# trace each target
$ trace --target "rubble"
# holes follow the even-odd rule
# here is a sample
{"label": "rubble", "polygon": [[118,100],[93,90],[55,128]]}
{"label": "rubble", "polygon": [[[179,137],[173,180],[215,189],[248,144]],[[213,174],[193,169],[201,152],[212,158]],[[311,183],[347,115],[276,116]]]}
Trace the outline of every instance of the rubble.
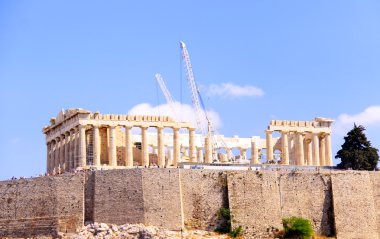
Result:
{"label": "rubble", "polygon": [[109,225],[105,223],[96,223],[90,223],[85,226],[75,234],[63,234],[61,238],[68,239],[88,239],[97,238],[112,239],[116,238],[133,239],[164,239],[168,238],[173,239],[193,239],[200,238],[209,239],[213,238],[218,239],[226,239],[230,236],[219,234],[214,232],[198,230],[193,230],[173,231],[162,228],[151,226],[146,226],[142,224],[125,224],[120,226],[113,224]]}

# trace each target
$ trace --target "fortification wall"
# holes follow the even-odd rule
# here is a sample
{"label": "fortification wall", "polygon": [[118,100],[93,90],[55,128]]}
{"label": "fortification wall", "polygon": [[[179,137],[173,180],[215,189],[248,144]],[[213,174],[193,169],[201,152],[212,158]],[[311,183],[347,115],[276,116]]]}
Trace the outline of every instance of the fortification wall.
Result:
{"label": "fortification wall", "polygon": [[320,235],[331,236],[335,234],[334,227],[334,219],[332,203],[332,198],[331,179],[330,175],[318,173],[311,173],[306,172],[302,173],[282,173],[278,174],[280,201],[279,203],[281,212],[281,218],[284,218],[294,216],[300,216],[308,219],[312,222],[315,232]]}
{"label": "fortification wall", "polygon": [[93,217],[94,221],[99,222],[119,224],[119,225],[127,223],[144,223],[144,208],[142,184],[142,171],[139,169],[132,169],[130,170],[116,170],[94,171],[94,202]]}
{"label": "fortification wall", "polygon": [[282,229],[281,219],[287,217],[296,216],[300,216],[308,219],[312,222],[315,232],[320,235],[334,235],[334,220],[332,204],[331,179],[329,175],[318,174],[314,173],[286,173],[246,171],[238,171],[228,173],[228,185],[229,201],[232,218],[232,227],[242,226],[247,235],[256,236],[265,236],[263,232],[271,231],[276,228]]}
{"label": "fortification wall", "polygon": [[227,173],[228,189],[228,195],[232,221],[232,227],[242,226],[246,234],[257,237],[265,236],[265,232],[274,228],[281,228],[281,216],[279,188],[278,184],[277,173],[267,172],[269,173],[264,173],[253,171],[236,171]]}
{"label": "fortification wall", "polygon": [[218,215],[219,208],[228,208],[227,176],[226,172],[211,170],[181,170],[181,181],[184,218],[185,227],[189,228],[209,230],[214,230],[220,222]]}
{"label": "fortification wall", "polygon": [[183,224],[182,219],[181,198],[179,182],[179,169],[122,169],[118,170],[94,171],[94,197],[93,220],[97,222],[101,222],[117,224],[134,223],[141,223],[149,225],[165,227],[169,229],[180,230]]}
{"label": "fortification wall", "polygon": [[360,238],[379,238],[377,226],[377,222],[373,192],[373,186],[368,172],[351,172],[350,174],[344,173],[336,173],[332,174],[333,204],[334,208],[336,232],[337,238],[347,239]]}
{"label": "fortification wall", "polygon": [[15,237],[28,237],[38,235],[58,235],[58,231],[65,232],[75,232],[76,228],[82,227],[83,223],[83,214],[84,210],[83,205],[83,175],[79,174],[56,177],[46,177],[0,182],[0,237],[10,236]]}
{"label": "fortification wall", "polygon": [[376,172],[371,172],[369,173],[372,184],[373,196],[375,209],[376,215],[376,225],[378,232],[378,237],[380,237],[380,173]]}
{"label": "fortification wall", "polygon": [[183,223],[182,214],[183,216],[182,206],[179,169],[144,169],[142,173],[143,203],[144,201],[144,224],[163,227],[173,230],[181,230],[183,227]]}
{"label": "fortification wall", "polygon": [[273,228],[282,228],[281,219],[290,216],[299,216],[310,219],[317,234],[326,235],[335,235],[339,238],[379,238],[380,218],[380,173],[376,172],[296,173],[245,171],[196,170],[174,169],[143,169],[128,169],[97,171],[81,174],[71,174],[55,177],[44,177],[0,182],[0,236],[27,237],[38,235],[47,235],[58,236],[58,232],[74,232],[76,228],[81,227],[85,220],[117,224],[140,223],[179,230],[183,227],[197,229],[213,230],[221,223],[217,213],[221,207],[230,208],[233,227],[242,226],[248,237],[266,237]]}

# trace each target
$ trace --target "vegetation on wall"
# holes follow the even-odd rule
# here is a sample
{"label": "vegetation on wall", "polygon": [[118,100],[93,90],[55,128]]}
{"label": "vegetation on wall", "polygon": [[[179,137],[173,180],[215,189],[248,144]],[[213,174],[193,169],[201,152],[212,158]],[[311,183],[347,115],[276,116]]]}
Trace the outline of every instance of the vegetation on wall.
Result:
{"label": "vegetation on wall", "polygon": [[353,129],[348,132],[344,138],[344,142],[341,149],[337,153],[336,158],[341,158],[341,162],[336,166],[341,169],[366,170],[374,170],[376,167],[379,160],[378,149],[372,147],[370,141],[368,141],[366,136],[364,133],[365,129],[362,125],[356,126],[355,124]]}
{"label": "vegetation on wall", "polygon": [[282,221],[284,229],[284,238],[297,238],[304,239],[311,238],[314,234],[312,226],[310,221],[301,217],[293,217],[295,216],[287,218],[282,219]]}
{"label": "vegetation on wall", "polygon": [[231,224],[231,219],[230,210],[227,208],[220,208],[218,214],[218,216],[221,221],[220,225],[215,229],[215,233],[216,232],[224,234],[228,234],[227,233],[233,238],[239,237],[241,234],[242,236],[243,230],[241,226],[240,226],[236,228],[232,229]]}

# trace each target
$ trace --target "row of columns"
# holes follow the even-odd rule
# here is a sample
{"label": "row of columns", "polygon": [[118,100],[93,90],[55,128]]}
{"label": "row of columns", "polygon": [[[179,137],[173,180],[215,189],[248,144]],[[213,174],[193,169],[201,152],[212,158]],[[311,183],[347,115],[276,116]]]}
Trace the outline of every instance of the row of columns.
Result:
{"label": "row of columns", "polygon": [[86,163],[85,150],[86,152],[85,130],[84,126],[79,125],[79,126],[73,128],[47,143],[47,173],[60,173],[76,167],[84,166]]}
{"label": "row of columns", "polygon": [[[316,133],[312,133],[312,139],[305,139],[305,133],[301,132],[294,132],[294,139],[296,152],[295,163],[297,165],[329,166],[332,166],[331,138],[330,133],[324,133],[320,134]],[[282,136],[281,139],[281,163],[289,166],[289,143],[288,136],[289,132],[281,131]],[[273,131],[266,130],[266,141],[267,149],[266,147],[267,157],[268,161],[274,159],[273,151],[274,151],[272,136]],[[252,163],[258,163],[258,151],[255,141],[252,144]]]}
{"label": "row of columns", "polygon": [[[63,134],[59,137],[47,143],[47,171],[50,173],[58,173],[79,167],[86,166],[86,125],[80,125]],[[124,126],[125,130],[125,165],[128,167],[133,167],[133,144],[131,126]],[[116,126],[109,126],[109,166],[117,166],[117,155],[116,148],[117,144],[116,140]],[[100,142],[99,125],[92,125],[93,149],[93,166],[101,166],[100,151]],[[147,131],[148,127],[141,127],[141,166],[149,166],[149,152]],[[165,166],[165,151],[163,127],[157,127],[158,157],[158,166]],[[173,149],[172,162],[175,167],[180,160],[181,151],[180,150],[180,141],[179,128],[173,128]],[[195,145],[195,128],[189,128],[189,162],[195,162],[196,160],[197,153]]]}
{"label": "row of columns", "polygon": [[[128,167],[133,167],[133,143],[132,139],[131,126],[125,126],[125,165]],[[148,127],[141,127],[141,166],[149,166],[150,162],[149,161],[148,134],[147,133]],[[158,153],[157,152],[158,160],[158,165],[162,167],[165,166],[164,135],[163,128],[158,126],[157,131]],[[111,125],[110,130],[109,146],[110,148],[110,166],[117,166],[116,149],[116,127]],[[173,128],[173,165],[176,167],[180,159],[180,143],[179,128]],[[99,138],[99,130],[94,130],[93,133],[94,140],[93,151],[96,156],[94,159],[94,166],[100,166],[100,147],[97,139]],[[195,133],[195,129],[191,128],[190,127],[189,132],[190,162],[195,162],[195,146],[194,141]],[[95,125],[94,129],[96,129],[97,128]]]}

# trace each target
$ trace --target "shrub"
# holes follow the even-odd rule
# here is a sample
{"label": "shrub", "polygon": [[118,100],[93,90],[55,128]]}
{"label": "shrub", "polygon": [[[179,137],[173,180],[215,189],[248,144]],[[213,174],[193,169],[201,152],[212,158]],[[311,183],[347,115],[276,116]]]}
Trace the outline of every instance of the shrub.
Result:
{"label": "shrub", "polygon": [[232,230],[231,225],[231,219],[230,210],[227,208],[220,208],[218,212],[218,216],[221,221],[220,225],[215,229],[215,232],[226,234],[228,233],[232,238],[235,238],[239,236],[243,233],[243,230],[241,226],[237,227]]}
{"label": "shrub", "polygon": [[235,238],[239,236],[243,233],[243,230],[241,226],[240,226],[236,228],[235,228],[232,230],[231,231],[229,234],[232,238]]}
{"label": "shrub", "polygon": [[309,238],[314,234],[311,223],[309,220],[299,217],[288,217],[290,218],[286,218],[282,219],[282,221],[284,229],[284,238],[300,238],[304,239]]}
{"label": "shrub", "polygon": [[227,208],[220,208],[218,214],[219,219],[222,221],[220,225],[215,229],[215,232],[222,233],[230,233],[231,231],[231,221],[230,210]]}

